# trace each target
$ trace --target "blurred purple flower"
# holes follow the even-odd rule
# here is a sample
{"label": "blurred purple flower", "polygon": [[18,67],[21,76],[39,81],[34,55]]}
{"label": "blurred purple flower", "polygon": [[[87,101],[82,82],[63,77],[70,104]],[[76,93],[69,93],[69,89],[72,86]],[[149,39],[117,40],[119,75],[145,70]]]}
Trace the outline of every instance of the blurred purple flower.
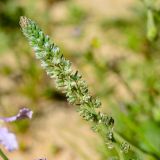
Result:
{"label": "blurred purple flower", "polygon": [[8,151],[12,151],[16,149],[18,149],[18,144],[16,138],[16,136],[12,133],[8,132],[8,129],[4,127],[1,127],[0,130],[0,144],[2,144]]}
{"label": "blurred purple flower", "polygon": [[[16,136],[12,133],[10,133],[6,127],[0,127],[0,144],[2,144],[8,151],[12,151],[18,148],[18,144],[16,138]],[[0,117],[0,120],[4,122],[12,122],[18,120],[24,119],[27,118],[31,119],[32,117],[33,111],[29,110],[31,109],[26,108],[22,108],[17,115],[10,117]]]}
{"label": "blurred purple flower", "polygon": [[32,117],[33,111],[29,110],[31,109],[25,108],[21,108],[23,109],[20,109],[19,113],[15,116],[4,118],[6,117],[0,117],[0,121],[1,120],[5,122],[12,122],[18,120],[19,120],[27,118],[31,119]]}

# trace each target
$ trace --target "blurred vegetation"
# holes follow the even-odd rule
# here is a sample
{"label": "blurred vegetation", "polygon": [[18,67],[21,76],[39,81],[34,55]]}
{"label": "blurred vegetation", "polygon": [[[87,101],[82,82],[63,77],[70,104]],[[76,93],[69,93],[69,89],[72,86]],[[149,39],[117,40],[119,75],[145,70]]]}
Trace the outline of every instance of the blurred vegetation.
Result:
{"label": "blurred vegetation", "polygon": [[[160,16],[159,1],[155,0],[149,1],[145,0],[139,1],[137,0],[131,10],[133,17],[103,17],[94,23],[102,33],[104,42],[99,37],[93,37],[87,41],[86,47],[82,49],[71,49],[64,43],[63,49],[65,54],[86,76],[94,94],[98,95],[102,100],[104,105],[103,110],[112,115],[115,119],[115,130],[138,150],[138,154],[133,153],[129,150],[123,153],[124,159],[133,159],[156,160],[160,160],[160,71],[160,49],[159,45],[160,39],[159,29],[160,25]],[[6,64],[3,60],[0,64],[0,75],[9,79],[16,85],[8,91],[3,91],[0,87],[0,103],[3,109],[1,109],[2,113],[9,114],[11,110],[14,112],[12,101],[7,108],[1,101],[5,95],[11,96],[16,95],[28,99],[18,103],[20,108],[23,104],[34,108],[37,114],[41,107],[41,102],[46,101],[65,100],[64,95],[57,91],[51,81],[43,72],[33,57],[32,53],[27,44],[20,34],[18,23],[20,15],[26,15],[36,20],[45,28],[47,33],[54,33],[55,28],[62,27],[64,28],[70,26],[74,32],[73,36],[71,36],[72,41],[76,41],[79,46],[85,39],[86,33],[85,27],[91,27],[87,25],[93,21],[89,11],[72,1],[65,1],[67,10],[66,19],[62,20],[58,24],[49,13],[49,9],[52,5],[56,5],[62,1],[47,0],[46,2],[42,1],[45,5],[44,9],[40,10],[38,6],[38,1],[27,0],[27,2],[18,3],[21,1],[15,0],[0,0],[0,55],[2,58],[8,55]],[[101,48],[104,43],[110,44],[118,49],[123,48],[127,54],[121,55],[110,58],[106,55],[101,54]],[[102,156],[102,160],[108,158],[117,159],[117,153],[115,149],[107,150],[105,144],[99,147],[95,146],[97,150]],[[28,131],[29,125],[28,121],[23,121],[19,123],[13,124],[13,128],[19,133],[23,133]],[[53,145],[52,149],[53,155],[62,150],[58,147]],[[14,64],[10,63],[9,57],[16,59]],[[125,94],[121,93],[121,89],[124,90]],[[117,36],[111,36],[115,34]]]}

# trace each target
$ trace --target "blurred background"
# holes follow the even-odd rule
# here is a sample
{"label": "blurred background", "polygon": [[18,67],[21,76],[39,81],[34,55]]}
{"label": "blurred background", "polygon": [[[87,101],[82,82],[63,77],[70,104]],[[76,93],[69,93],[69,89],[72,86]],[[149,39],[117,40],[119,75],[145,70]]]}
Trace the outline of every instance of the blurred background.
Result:
{"label": "blurred background", "polygon": [[[50,35],[51,39],[61,48],[65,57],[71,61],[74,67],[80,71],[87,82],[93,95],[97,95],[101,100],[103,104],[102,111],[113,116],[115,120],[115,129],[132,144],[144,152],[144,155],[151,155],[144,160],[160,159],[160,61],[159,35],[158,28],[160,23],[159,1],[154,0],[155,4],[154,6],[156,11],[154,16],[156,25],[157,32],[154,40],[148,40],[147,35],[151,28],[147,29],[147,24],[151,21],[148,16],[148,11],[146,5],[140,0],[36,0],[0,0],[0,115],[7,116],[13,115],[23,106],[28,107],[34,110],[34,115],[31,121],[25,120],[8,125],[14,133],[16,132],[20,145],[20,149],[12,153],[8,153],[9,159],[21,160],[23,159],[28,160],[44,157],[48,159],[63,160],[116,160],[117,154],[113,149],[108,151],[107,147],[98,135],[92,131],[89,125],[80,117],[76,111],[76,107],[68,104],[65,96],[55,88],[54,81],[49,78],[40,66],[39,62],[35,60],[34,54],[27,41],[22,34],[19,25],[19,17],[24,15],[36,21],[46,34]],[[133,158],[132,153],[126,153]]]}

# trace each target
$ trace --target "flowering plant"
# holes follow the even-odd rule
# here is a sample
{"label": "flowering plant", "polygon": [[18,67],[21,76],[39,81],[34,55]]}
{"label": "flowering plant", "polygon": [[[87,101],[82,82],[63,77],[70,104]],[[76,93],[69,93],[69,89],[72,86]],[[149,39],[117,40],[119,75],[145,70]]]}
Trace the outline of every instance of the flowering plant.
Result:
{"label": "flowering plant", "polygon": [[[17,115],[10,117],[0,117],[0,123],[1,121],[0,128],[0,144],[4,146],[8,151],[12,151],[18,149],[18,145],[15,134],[8,131],[7,127],[5,127],[4,128],[3,123],[7,122],[11,122],[19,120],[26,118],[27,118],[31,119],[32,117],[33,111],[29,110],[31,109],[26,108],[22,108]],[[0,155],[4,160],[8,159],[6,157],[0,149]]]}
{"label": "flowering plant", "polygon": [[55,79],[55,81],[57,88],[62,90],[66,95],[68,102],[78,106],[78,112],[86,121],[90,121],[92,124],[92,129],[100,134],[109,148],[115,148],[121,158],[123,152],[127,152],[130,147],[135,151],[135,148],[127,143],[113,128],[114,124],[114,120],[112,117],[100,112],[100,111],[97,109],[101,107],[101,102],[90,94],[88,87],[86,83],[82,78],[82,76],[78,71],[74,71],[71,66],[71,62],[65,59],[59,48],[56,44],[52,43],[48,35],[45,35],[36,23],[30,19],[26,17],[20,17],[20,25],[23,33],[27,38],[31,46],[35,52],[36,58],[41,61],[41,66],[45,69],[47,73],[50,77]]}

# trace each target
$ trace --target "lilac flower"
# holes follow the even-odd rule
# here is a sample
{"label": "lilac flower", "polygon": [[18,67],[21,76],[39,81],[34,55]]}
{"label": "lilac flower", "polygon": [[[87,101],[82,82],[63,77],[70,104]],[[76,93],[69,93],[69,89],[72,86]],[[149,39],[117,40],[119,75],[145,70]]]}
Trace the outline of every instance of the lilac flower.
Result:
{"label": "lilac flower", "polygon": [[0,117],[0,121],[1,120],[5,122],[12,122],[17,120],[21,120],[22,119],[27,118],[31,119],[32,117],[33,111],[29,110],[31,109],[25,108],[21,108],[23,109],[20,109],[19,113],[15,116],[4,118],[6,117]]}
{"label": "lilac flower", "polygon": [[16,149],[18,149],[18,144],[16,138],[16,136],[12,133],[8,132],[8,129],[5,127],[1,127],[0,130],[0,144],[2,144],[8,151],[12,151]]}
{"label": "lilac flower", "polygon": [[[0,144],[2,144],[8,151],[12,151],[16,149],[18,149],[18,144],[16,138],[16,136],[12,133],[10,133],[6,127],[0,127]],[[32,111],[27,108],[22,108],[24,109],[20,109],[19,113],[17,115],[10,117],[0,117],[0,120],[3,122],[12,122],[17,120],[21,120],[22,119],[27,118],[31,119],[32,117],[33,111]]]}

